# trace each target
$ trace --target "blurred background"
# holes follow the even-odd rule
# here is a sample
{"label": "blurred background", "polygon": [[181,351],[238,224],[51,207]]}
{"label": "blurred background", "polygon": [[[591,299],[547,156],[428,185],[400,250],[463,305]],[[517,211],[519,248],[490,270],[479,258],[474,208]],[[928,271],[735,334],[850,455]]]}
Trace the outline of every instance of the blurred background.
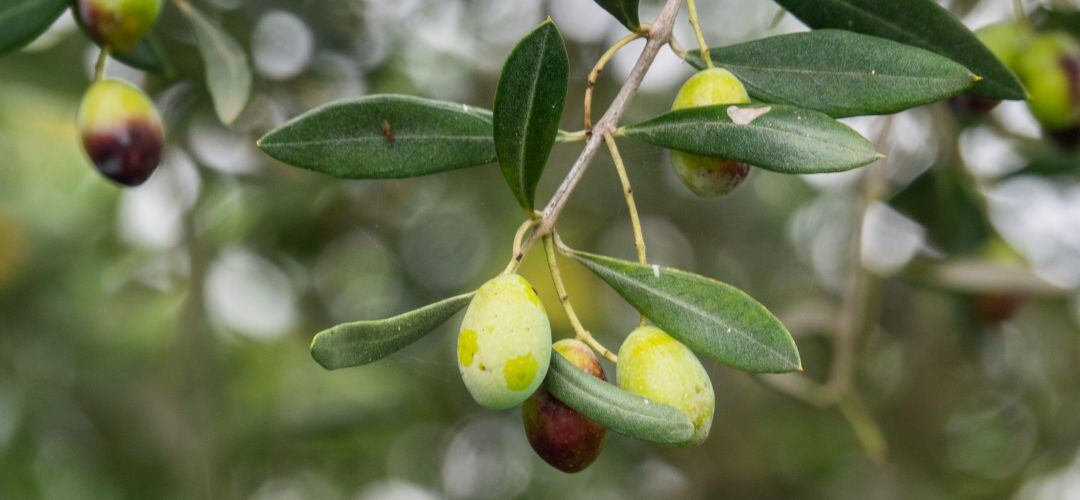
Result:
{"label": "blurred background", "polygon": [[[610,434],[601,459],[577,476],[556,472],[530,451],[517,410],[490,413],[473,404],[458,376],[453,353],[457,319],[396,355],[368,366],[327,373],[308,357],[312,334],[338,322],[385,317],[476,287],[503,268],[521,215],[496,166],[485,166],[411,180],[343,181],[278,164],[255,149],[255,138],[286,119],[323,103],[377,93],[406,93],[490,107],[501,64],[515,41],[550,14],[567,38],[573,70],[563,129],[579,130],[585,77],[601,52],[626,31],[590,0],[207,1],[199,3],[248,49],[257,80],[249,106],[233,127],[224,128],[213,114],[190,31],[170,5],[155,28],[173,67],[169,76],[147,75],[112,61],[107,74],[144,86],[166,119],[168,142],[163,167],[142,187],[122,191],[102,178],[82,155],[73,122],[80,96],[91,79],[97,51],[66,13],[42,39],[0,60],[0,498],[82,498],[421,499],[444,498],[1080,498],[1080,155],[1044,134],[1024,103],[1004,103],[985,116],[957,115],[945,102],[891,116],[844,120],[876,143],[889,159],[850,173],[801,177],[757,171],[731,197],[701,200],[679,183],[663,150],[625,140],[622,146],[642,214],[651,261],[708,275],[744,289],[780,316],[797,337],[807,374],[759,379],[706,361],[718,396],[712,435],[700,448],[663,448]],[[558,225],[568,245],[625,258],[634,256],[629,221],[612,163],[600,154]],[[790,15],[776,22],[777,5],[759,0],[699,0],[706,37],[713,46],[806,29]],[[583,269],[567,261],[563,268],[576,309],[600,341],[615,349],[638,320],[633,310]],[[623,122],[630,123],[664,112],[691,69],[665,48]],[[1014,18],[1011,0],[942,2],[973,28]],[[532,252],[522,271],[541,291],[558,337],[572,334],[551,287],[541,252]],[[813,389],[850,356],[851,404],[822,402]],[[599,83],[597,109],[607,104],[637,56],[640,40],[618,55]],[[1023,2],[1033,21],[1075,30],[1072,2]],[[580,149],[580,143],[557,146],[537,196],[549,196]],[[685,47],[694,41],[684,12],[676,30]],[[660,2],[642,1],[642,20],[654,18]]]}

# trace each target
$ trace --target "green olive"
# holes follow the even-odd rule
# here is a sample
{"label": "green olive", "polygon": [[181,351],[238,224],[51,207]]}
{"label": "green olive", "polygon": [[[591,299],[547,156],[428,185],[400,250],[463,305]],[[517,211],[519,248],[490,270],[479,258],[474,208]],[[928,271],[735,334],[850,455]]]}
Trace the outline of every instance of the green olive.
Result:
{"label": "green olive", "polygon": [[1080,45],[1067,33],[1049,33],[1035,36],[1017,63],[1017,72],[1028,90],[1030,96],[1028,106],[1036,118],[1049,130],[1063,130],[1076,126],[1080,119]]}
{"label": "green olive", "polygon": [[480,287],[465,314],[458,336],[458,366],[465,385],[476,402],[489,409],[506,409],[520,404],[537,389],[545,377],[549,366],[551,351],[551,330],[549,321],[541,302],[529,282],[517,274],[508,274],[494,278]]}
{"label": "green olive", "polygon": [[701,444],[707,437],[711,427],[715,404],[713,387],[706,371],[692,351],[662,330],[648,325],[636,329],[625,339],[618,352],[617,381],[619,387],[650,399],[675,407],[688,415],[693,423],[695,431],[691,440],[684,445]]}
{"label": "green olive", "polygon": [[[745,163],[729,159],[697,155],[680,151],[671,151],[671,164],[682,181],[693,193],[706,197],[719,196],[730,192],[743,182],[749,173],[750,166]],[[750,99],[745,89],[737,77],[725,69],[713,68],[701,71],[692,76],[680,89],[672,106],[672,110],[714,105],[750,103]]]}
{"label": "green olive", "polygon": [[76,0],[76,13],[81,25],[95,42],[103,47],[122,52],[133,49],[155,22],[160,12],[162,4],[161,0]]}

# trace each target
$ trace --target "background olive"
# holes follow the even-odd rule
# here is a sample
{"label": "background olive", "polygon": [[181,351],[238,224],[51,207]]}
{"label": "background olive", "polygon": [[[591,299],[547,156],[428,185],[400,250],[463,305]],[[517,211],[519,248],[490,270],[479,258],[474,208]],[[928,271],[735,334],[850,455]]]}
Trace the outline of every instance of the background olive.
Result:
{"label": "background olive", "polygon": [[132,186],[142,184],[158,167],[164,145],[164,130],[160,116],[150,99],[140,90],[126,83],[116,80],[101,80],[92,84],[85,94],[79,109],[77,124],[85,152],[100,172],[110,179],[123,185]]}

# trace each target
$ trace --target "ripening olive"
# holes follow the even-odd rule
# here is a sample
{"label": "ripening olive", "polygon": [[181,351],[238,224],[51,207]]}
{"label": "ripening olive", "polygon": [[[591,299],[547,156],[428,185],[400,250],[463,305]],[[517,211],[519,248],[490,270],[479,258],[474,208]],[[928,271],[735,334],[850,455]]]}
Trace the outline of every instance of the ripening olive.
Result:
{"label": "ripening olive", "polygon": [[89,35],[100,46],[121,52],[133,49],[146,32],[153,26],[161,9],[161,0],[76,0],[76,11],[78,19]]}
{"label": "ripening olive", "polygon": [[516,274],[506,274],[492,279],[479,288],[465,314],[458,337],[458,366],[467,389],[478,404],[491,409],[506,409],[520,404],[536,390],[545,377],[549,366],[551,351],[551,332],[549,320],[535,291],[526,279]]}
{"label": "ripening olive", "polygon": [[[607,432],[606,428],[586,418],[557,399],[542,386],[522,404],[522,418],[527,439],[536,453],[549,464],[563,472],[574,473],[585,469],[600,455]],[[553,348],[577,367],[602,380],[607,380],[600,363],[591,349],[582,342],[571,339],[564,339],[554,343]]]}
{"label": "ripening olive", "polygon": [[711,426],[715,403],[715,399],[711,381],[700,362],[691,350],[663,331],[654,327],[644,326],[636,329],[625,339],[618,352],[617,380],[619,387],[650,399],[675,407],[688,415],[695,428],[694,436],[685,445],[701,444],[707,437]]}
{"label": "ripening olive", "polygon": [[[731,191],[744,181],[748,174],[750,166],[745,163],[723,158],[703,156],[672,150],[671,155],[671,162],[680,179],[693,193],[706,197],[723,195]],[[726,69],[713,68],[701,71],[692,76],[679,90],[672,106],[673,110],[713,105],[750,103],[750,99],[745,89],[739,80]]]}
{"label": "ripening olive", "polygon": [[85,152],[100,172],[110,179],[123,185],[134,186],[143,183],[158,166],[164,145],[164,133],[162,121],[152,102],[142,91],[128,84],[115,80],[101,80],[92,84],[85,94],[78,112],[77,124]]}
{"label": "ripening olive", "polygon": [[1017,72],[1029,92],[1028,106],[1034,115],[1048,131],[1062,131],[1076,126],[1080,120],[1080,45],[1067,33],[1048,33],[1034,37],[1023,55],[1017,62]]}

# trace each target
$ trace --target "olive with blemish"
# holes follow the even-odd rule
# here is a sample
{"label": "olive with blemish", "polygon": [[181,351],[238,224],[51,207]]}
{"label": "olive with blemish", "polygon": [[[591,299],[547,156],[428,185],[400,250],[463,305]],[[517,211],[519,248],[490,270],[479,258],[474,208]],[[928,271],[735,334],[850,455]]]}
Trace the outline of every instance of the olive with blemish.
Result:
{"label": "olive with blemish", "polygon": [[164,129],[161,118],[150,99],[140,90],[126,83],[116,80],[101,80],[92,84],[84,95],[78,112],[77,125],[85,153],[100,172],[109,179],[126,186],[135,186],[144,183],[158,166],[164,146]]}
{"label": "olive with blemish", "polygon": [[[681,181],[695,194],[706,197],[720,196],[729,193],[744,181],[749,173],[750,166],[746,163],[724,158],[704,156],[673,150],[671,154],[671,162]],[[701,71],[692,76],[679,90],[672,106],[673,110],[714,105],[750,103],[750,99],[742,83],[731,73],[725,69],[713,68]]]}
{"label": "olive with blemish", "polygon": [[467,389],[478,404],[490,409],[506,409],[520,404],[540,386],[548,370],[551,353],[551,330],[549,321],[540,299],[528,281],[516,274],[505,274],[492,279],[479,288],[465,313],[458,336],[458,367]]}
{"label": "olive with blemish", "polygon": [[[588,419],[556,398],[542,386],[522,404],[522,418],[527,439],[536,453],[550,465],[564,472],[575,473],[587,468],[601,453],[607,433],[607,428]],[[591,349],[582,342],[571,339],[564,339],[554,343],[553,348],[578,368],[602,380],[607,380],[599,361]]]}
{"label": "olive with blemish", "polygon": [[685,413],[690,419],[694,427],[694,433],[691,439],[682,445],[693,445],[703,443],[710,431],[715,405],[715,397],[711,382],[706,371],[692,351],[665,332],[655,327],[644,326],[636,329],[625,339],[618,352],[617,381],[619,387],[658,402],[669,405]]}

